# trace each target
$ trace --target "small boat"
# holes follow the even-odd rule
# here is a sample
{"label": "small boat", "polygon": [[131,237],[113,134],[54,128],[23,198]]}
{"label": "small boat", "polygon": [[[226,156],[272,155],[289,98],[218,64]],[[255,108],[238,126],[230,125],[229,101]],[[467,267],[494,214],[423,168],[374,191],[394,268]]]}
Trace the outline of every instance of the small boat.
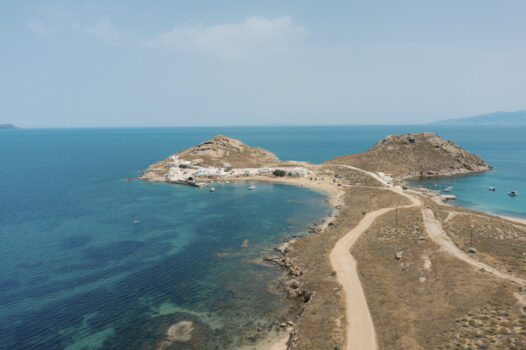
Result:
{"label": "small boat", "polygon": [[215,187],[211,187],[209,191],[211,192],[215,192]]}
{"label": "small boat", "polygon": [[229,181],[225,181],[225,184],[229,184],[231,182]]}
{"label": "small boat", "polygon": [[447,192],[451,192],[453,189],[454,188],[450,186],[446,188],[442,191]]}
{"label": "small boat", "polygon": [[247,189],[251,190],[255,190],[257,188],[253,185],[252,185]]}
{"label": "small boat", "polygon": [[494,191],[493,192],[496,190],[495,187],[490,186],[489,188],[488,186],[488,190],[490,191]]}
{"label": "small boat", "polygon": [[138,220],[134,220],[133,224],[138,224],[141,222]]}
{"label": "small boat", "polygon": [[508,195],[513,197],[518,196],[518,192],[514,190],[511,191],[510,192],[509,190]]}

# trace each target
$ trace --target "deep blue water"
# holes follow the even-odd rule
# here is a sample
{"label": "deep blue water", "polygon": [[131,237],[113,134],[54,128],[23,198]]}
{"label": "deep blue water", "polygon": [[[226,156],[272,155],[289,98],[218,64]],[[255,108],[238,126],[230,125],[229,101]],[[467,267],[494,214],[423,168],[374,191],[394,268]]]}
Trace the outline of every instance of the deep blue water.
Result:
{"label": "deep blue water", "polygon": [[[247,191],[247,184],[219,185],[215,193],[193,188],[124,180],[137,175],[150,164],[180,150],[222,133],[275,152],[280,158],[321,162],[339,155],[363,151],[388,134],[423,131],[434,131],[485,158],[496,169],[481,175],[424,182],[428,187],[452,185],[461,205],[517,216],[525,216],[526,128],[405,126],[363,126],[359,127],[285,127],[13,130],[0,132],[0,349],[47,349],[148,348],[158,340],[167,326],[183,318],[191,318],[201,326],[197,331],[204,344],[218,344],[222,347],[235,346],[240,329],[248,329],[262,320],[272,321],[293,304],[267,285],[280,276],[280,270],[255,263],[264,250],[294,234],[304,232],[308,225],[329,213],[322,194],[285,185],[257,184],[257,191]],[[524,195],[514,198],[505,195],[512,188]],[[240,246],[244,239],[250,240],[247,249]],[[487,191],[488,185],[498,187],[495,193]]]}

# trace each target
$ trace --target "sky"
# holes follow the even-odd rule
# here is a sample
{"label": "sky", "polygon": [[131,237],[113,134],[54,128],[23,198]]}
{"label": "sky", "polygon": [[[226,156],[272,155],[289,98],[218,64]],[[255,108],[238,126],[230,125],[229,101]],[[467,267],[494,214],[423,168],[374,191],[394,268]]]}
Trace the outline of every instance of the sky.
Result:
{"label": "sky", "polygon": [[494,112],[526,109],[526,1],[451,0],[433,1],[310,1],[306,0],[224,1],[16,1],[0,0],[0,123],[12,123],[21,127],[91,127],[287,125],[414,124]]}

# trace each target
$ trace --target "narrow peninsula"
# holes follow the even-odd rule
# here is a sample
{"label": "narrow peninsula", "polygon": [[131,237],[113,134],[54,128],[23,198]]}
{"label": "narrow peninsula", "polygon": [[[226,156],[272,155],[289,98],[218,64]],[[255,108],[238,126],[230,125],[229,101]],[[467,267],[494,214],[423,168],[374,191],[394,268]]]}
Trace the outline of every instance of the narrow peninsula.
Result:
{"label": "narrow peninsula", "polygon": [[269,331],[278,332],[279,336],[269,341],[269,335],[259,329],[239,331],[248,349],[254,339],[261,349],[439,349],[462,348],[497,349],[526,349],[526,221],[514,220],[444,204],[441,192],[409,187],[403,182],[407,178],[466,175],[493,169],[483,159],[432,133],[389,135],[364,153],[341,156],[320,164],[279,160],[272,152],[246,145],[240,141],[220,135],[211,140],[174,154],[148,168],[141,176],[143,180],[206,187],[212,181],[272,181],[325,190],[335,210],[324,222],[311,228],[310,234],[275,247],[275,254],[261,256],[262,262],[279,265],[287,276],[284,290],[287,297],[296,299],[302,310],[292,319],[282,318],[269,326]]}

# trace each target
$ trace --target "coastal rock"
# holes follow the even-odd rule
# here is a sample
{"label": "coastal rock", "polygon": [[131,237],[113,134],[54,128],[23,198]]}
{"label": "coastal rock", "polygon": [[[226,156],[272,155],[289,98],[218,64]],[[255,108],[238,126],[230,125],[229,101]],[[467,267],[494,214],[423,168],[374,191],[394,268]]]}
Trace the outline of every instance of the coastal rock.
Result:
{"label": "coastal rock", "polygon": [[289,283],[289,288],[292,289],[296,289],[300,287],[299,282],[293,279]]}
{"label": "coastal rock", "polygon": [[377,143],[367,152],[337,157],[327,162],[333,164],[346,164],[373,172],[391,173],[397,179],[426,177],[447,176],[486,171],[492,169],[482,158],[463,149],[452,141],[444,140],[435,133],[425,132],[423,133],[410,133],[398,135],[389,135]]}
{"label": "coastal rock", "polygon": [[286,243],[283,243],[279,246],[273,249],[279,252],[283,255],[286,255],[288,253],[289,249],[289,242],[284,242]]}
{"label": "coastal rock", "polygon": [[456,196],[454,195],[441,195],[440,198],[443,202],[451,200],[456,200]]}

